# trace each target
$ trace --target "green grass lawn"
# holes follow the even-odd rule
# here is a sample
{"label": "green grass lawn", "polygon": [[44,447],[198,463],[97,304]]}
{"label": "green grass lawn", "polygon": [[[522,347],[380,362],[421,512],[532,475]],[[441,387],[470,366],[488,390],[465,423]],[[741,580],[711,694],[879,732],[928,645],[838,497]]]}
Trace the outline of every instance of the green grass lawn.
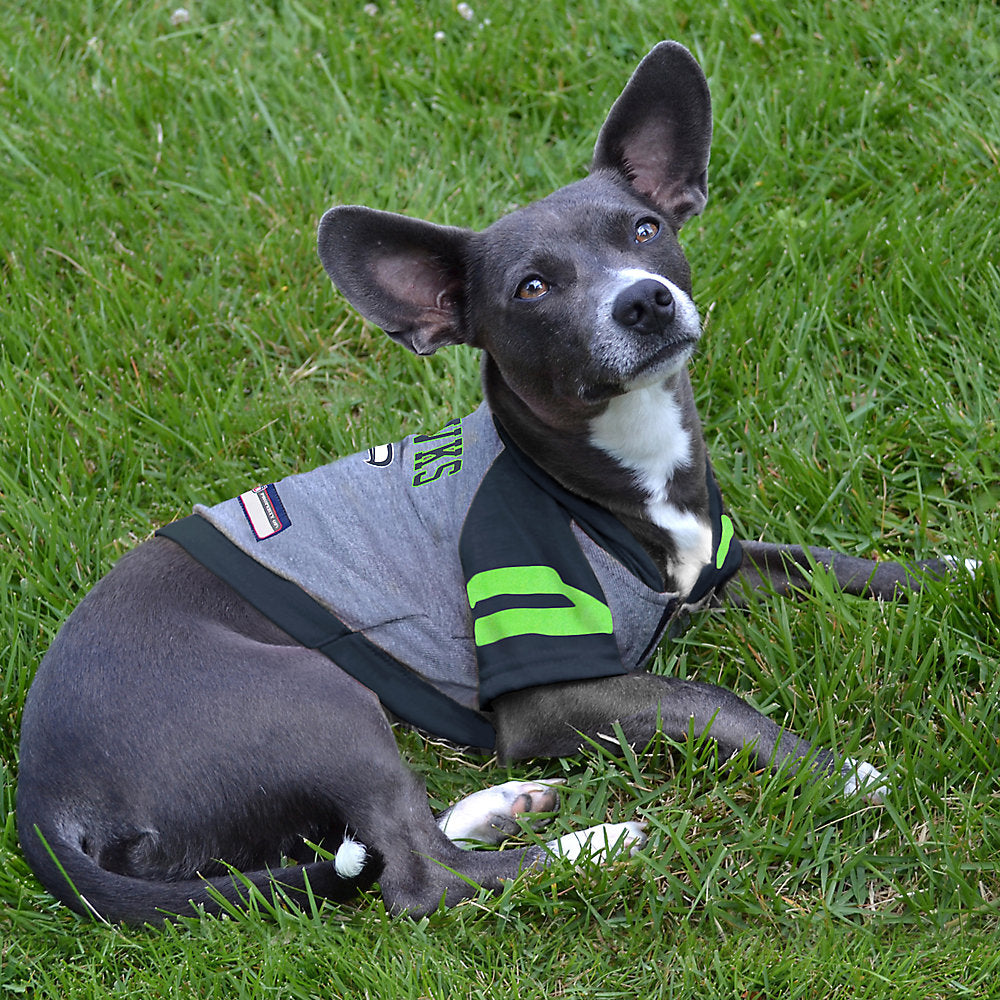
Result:
{"label": "green grass lawn", "polygon": [[[996,4],[933,0],[744,0],[501,5],[474,0],[469,20],[451,2],[190,1],[187,21],[168,3],[34,1],[0,8],[0,888],[0,994],[46,997],[734,997],[997,997],[1000,835],[998,629],[1000,490],[1000,19]],[[747,774],[739,761],[717,769],[710,746],[653,744],[616,759],[595,749],[574,760],[535,763],[514,773],[569,778],[559,829],[636,816],[649,820],[650,843],[639,859],[601,871],[558,867],[419,922],[388,919],[376,895],[310,914],[267,909],[234,919],[193,919],[164,931],[125,930],[85,922],[49,899],[22,862],[13,819],[20,710],[37,661],[74,604],[127,548],[192,507],[465,413],[478,402],[476,358],[461,350],[417,360],[359,321],[323,276],[314,248],[315,223],[328,205],[351,201],[472,227],[583,174],[602,118],[641,55],[662,36],[683,40],[702,61],[714,93],[715,138],[708,210],[683,231],[707,334],[692,370],[719,480],[741,532],[780,541],[814,540],[852,554],[918,558],[949,554],[983,561],[975,575],[933,585],[912,602],[878,606],[843,596],[825,579],[807,600],[770,600],[707,622],[658,656],[654,668],[729,685],[781,723],[888,771],[894,791],[884,808]],[[438,804],[509,774],[403,732],[399,741]]]}

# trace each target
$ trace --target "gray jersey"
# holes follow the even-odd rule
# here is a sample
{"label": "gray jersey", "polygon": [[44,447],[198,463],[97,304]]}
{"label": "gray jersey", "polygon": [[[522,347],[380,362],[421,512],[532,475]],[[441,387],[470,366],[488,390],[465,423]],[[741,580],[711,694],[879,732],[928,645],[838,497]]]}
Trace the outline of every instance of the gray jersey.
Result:
{"label": "gray jersey", "polygon": [[[397,443],[369,450],[272,484],[288,522],[254,528],[252,517],[261,520],[261,493],[243,495],[215,506],[194,508],[237,546],[278,575],[293,581],[350,627],[418,672],[443,692],[468,707],[479,707],[479,687],[472,615],[459,554],[459,542],[468,511],[483,480],[503,448],[485,403],[465,419],[452,421],[437,433],[411,436]],[[636,669],[675,594],[656,593],[574,526],[574,533],[600,583],[610,608],[620,657],[627,668]],[[530,509],[517,513],[530,520]]]}
{"label": "gray jersey", "polygon": [[[658,572],[634,538],[609,513],[562,490],[500,434],[485,403],[463,420],[453,420],[436,433],[415,435],[246,492],[217,506],[195,508],[228,542],[279,578],[292,582],[351,631],[414,672],[452,701],[475,711],[503,691],[573,678],[604,676],[639,669],[652,652],[681,596],[663,591]],[[736,570],[732,559],[720,559],[711,581],[713,586]],[[253,602],[268,615],[266,591]],[[407,719],[434,732],[427,719]],[[197,559],[198,548],[179,539]]]}

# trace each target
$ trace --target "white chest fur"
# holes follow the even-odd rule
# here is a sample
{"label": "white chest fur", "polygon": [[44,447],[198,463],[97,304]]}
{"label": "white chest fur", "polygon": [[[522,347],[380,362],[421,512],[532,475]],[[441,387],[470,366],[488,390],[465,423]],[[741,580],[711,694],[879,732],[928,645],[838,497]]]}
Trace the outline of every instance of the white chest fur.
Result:
{"label": "white chest fur", "polygon": [[676,543],[677,559],[669,568],[677,582],[680,593],[687,593],[693,586],[702,567],[712,559],[712,533],[710,523],[680,509],[670,501],[670,486],[677,472],[691,466],[691,434],[683,427],[681,407],[672,392],[662,383],[632,390],[611,400],[606,410],[591,424],[591,443],[605,451],[634,474],[637,485],[647,493],[646,507],[650,521],[672,534]]}

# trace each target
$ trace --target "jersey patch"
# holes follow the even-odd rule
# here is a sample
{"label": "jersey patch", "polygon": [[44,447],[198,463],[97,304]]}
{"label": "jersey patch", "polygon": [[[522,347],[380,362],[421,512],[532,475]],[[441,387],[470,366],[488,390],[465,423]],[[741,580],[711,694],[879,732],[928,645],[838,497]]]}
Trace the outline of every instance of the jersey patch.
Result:
{"label": "jersey patch", "polygon": [[390,443],[374,447],[368,449],[368,456],[365,460],[367,464],[375,467],[382,468],[389,466],[392,462],[394,457],[394,446]]}
{"label": "jersey patch", "polygon": [[280,533],[292,524],[273,483],[257,487],[240,495],[238,499],[253,533],[259,542]]}

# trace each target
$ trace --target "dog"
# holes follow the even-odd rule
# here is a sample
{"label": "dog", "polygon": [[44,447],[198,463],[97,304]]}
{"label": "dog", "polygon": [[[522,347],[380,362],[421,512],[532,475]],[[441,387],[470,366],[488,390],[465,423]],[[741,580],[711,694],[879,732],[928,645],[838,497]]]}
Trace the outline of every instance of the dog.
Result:
{"label": "dog", "polygon": [[847,593],[883,598],[919,586],[924,573],[946,573],[946,565],[877,563],[820,550],[735,540],[708,458],[686,368],[701,335],[689,268],[676,233],[705,206],[712,115],[707,81],[693,56],[679,43],[661,42],[643,59],[602,125],[589,175],[475,233],[352,205],[332,208],[318,226],[319,257],[333,282],[362,315],[420,356],[457,343],[480,349],[485,403],[468,417],[197,510],[125,555],[71,614],[40,664],[23,711],[17,815],[22,850],[44,887],[79,913],[135,924],[241,904],[251,886],[290,899],[344,899],[376,882],[391,912],[422,915],[561,857],[604,859],[636,851],[646,839],[640,823],[610,824],[512,850],[469,851],[467,841],[498,843],[528,820],[557,809],[558,783],[513,781],[475,794],[435,818],[422,784],[401,761],[390,718],[509,760],[570,755],[617,724],[626,741],[643,746],[660,730],[676,741],[704,733],[728,756],[747,747],[754,766],[835,778],[846,790],[885,794],[879,773],[784,731],[729,690],[643,670],[662,636],[692,612],[718,601],[730,579],[781,592],[807,586],[811,568],[821,565]]}

